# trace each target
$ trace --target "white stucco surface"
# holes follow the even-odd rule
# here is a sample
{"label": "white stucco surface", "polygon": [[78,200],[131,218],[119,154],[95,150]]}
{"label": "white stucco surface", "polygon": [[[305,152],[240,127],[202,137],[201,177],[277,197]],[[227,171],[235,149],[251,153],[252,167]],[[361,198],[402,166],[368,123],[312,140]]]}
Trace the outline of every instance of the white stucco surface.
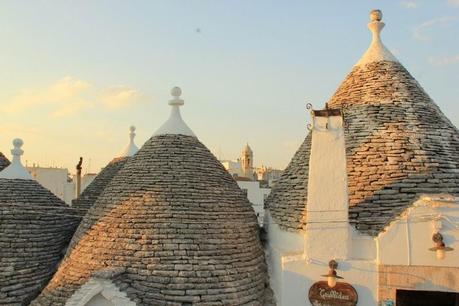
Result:
{"label": "white stucco surface", "polygon": [[125,292],[121,292],[110,280],[95,277],[97,278],[91,278],[74,293],[70,299],[66,302],[65,306],[112,306],[135,306],[137,305],[128,298]]}
{"label": "white stucco surface", "polygon": [[341,116],[313,118],[311,153],[309,163],[308,197],[306,206],[307,212],[306,226],[304,231],[294,233],[281,230],[277,224],[273,224],[267,212],[267,227],[269,244],[267,248],[270,267],[270,282],[279,306],[304,305],[311,305],[308,298],[309,289],[315,282],[327,279],[320,275],[327,274],[329,260],[334,259],[338,261],[338,274],[344,277],[344,281],[351,284],[356,290],[359,296],[359,305],[376,305],[378,276],[376,261],[376,243],[373,238],[359,234],[352,229],[348,221],[348,202],[345,146],[342,119]]}
{"label": "white stucco surface", "polygon": [[260,182],[256,181],[246,181],[236,180],[239,187],[247,192],[247,197],[253,207],[258,219],[259,224],[262,225],[264,216],[264,202],[266,198],[269,194],[271,190],[270,188],[266,188],[260,187]]}
{"label": "white stucco surface", "polygon": [[313,117],[311,150],[309,164],[309,169],[306,230],[305,235],[305,253],[307,258],[324,260],[337,259],[344,259],[348,257],[349,245],[348,201],[346,161],[343,122],[341,116],[332,116],[328,117]]}
{"label": "white stucco surface", "polygon": [[[378,237],[379,250],[378,255],[378,263],[386,265],[405,265],[428,266],[442,266],[459,267],[459,199],[449,196],[439,200],[438,196],[433,195],[423,197],[414,203],[412,207],[408,208],[399,219],[391,223]],[[452,252],[447,252],[445,258],[442,260],[437,259],[435,252],[428,250],[434,246],[432,239],[432,235],[436,232],[440,232],[443,236],[445,245],[454,248]]]}
{"label": "white stucco surface", "polygon": [[33,180],[33,179],[29,172],[25,168],[22,164],[21,157],[24,151],[21,148],[23,144],[23,140],[18,138],[13,140],[13,144],[14,148],[11,150],[12,158],[11,164],[0,172],[0,178],[13,179]]}
{"label": "white stucco surface", "polygon": [[98,294],[92,298],[86,305],[87,306],[113,306],[115,305],[100,294]]}
{"label": "white stucco surface", "polygon": [[154,136],[170,134],[178,134],[196,137],[196,136],[183,120],[180,113],[180,107],[185,103],[180,97],[181,93],[181,89],[178,87],[174,87],[171,91],[173,98],[169,101],[169,105],[172,107],[169,119],[154,133]]}
{"label": "white stucco surface", "polygon": [[136,145],[134,141],[134,139],[136,135],[135,130],[136,130],[135,126],[131,126],[129,130],[130,130],[129,137],[129,142],[126,147],[122,150],[120,154],[118,154],[118,157],[128,157],[132,156],[138,151],[138,147]]}
{"label": "white stucco surface", "polygon": [[[27,167],[27,169],[35,180],[54,194],[61,199],[65,199],[65,189],[67,184],[68,176],[68,171],[66,168],[62,168],[42,167],[33,166],[31,167]],[[73,189],[73,196],[75,192]]]}
{"label": "white stucco surface", "polygon": [[[323,260],[313,259],[307,259],[304,250],[305,233],[294,233],[281,230],[277,224],[272,223],[268,212],[265,217],[265,223],[268,230],[268,238],[269,244],[267,248],[270,277],[270,283],[275,295],[278,306],[303,306],[310,305],[308,298],[309,289],[315,282],[326,279],[320,275],[326,274],[328,270],[328,259]],[[358,305],[366,306],[371,305],[376,305],[377,297],[377,285],[378,277],[377,266],[375,260],[375,241],[370,237],[362,237],[356,236],[358,246],[363,245],[364,247],[358,252],[360,257],[371,258],[362,260],[358,259],[339,260],[338,274],[343,277],[345,282],[350,283],[356,290],[359,296],[359,301]],[[320,241],[324,246],[328,245],[328,240]]]}
{"label": "white stucco surface", "polygon": [[304,235],[301,233],[282,231],[279,226],[273,222],[273,220],[268,212],[266,212],[264,220],[264,226],[267,232],[269,244],[267,246],[267,259],[269,268],[270,280],[270,284],[273,291],[278,302],[281,301],[284,294],[284,261],[288,261],[291,258],[297,256],[304,257]]}
{"label": "white stucco surface", "polygon": [[372,40],[370,46],[361,58],[357,63],[356,66],[362,66],[372,62],[385,61],[389,61],[398,62],[394,55],[388,50],[382,42],[380,34],[386,23],[377,20],[373,20],[367,25],[372,34]]}
{"label": "white stucco surface", "polygon": [[[284,278],[282,299],[278,305],[286,306],[295,305],[310,305],[308,298],[308,293],[311,286],[316,282],[322,280],[327,280],[320,276],[327,273],[328,269],[328,261],[315,261],[308,262],[305,260],[298,260],[289,262],[284,264]],[[352,285],[357,291],[359,300],[358,305],[366,306],[377,305],[377,295],[376,291],[378,278],[377,268],[373,261],[357,261],[349,260],[344,262],[339,261],[338,274],[344,278],[343,281]]]}

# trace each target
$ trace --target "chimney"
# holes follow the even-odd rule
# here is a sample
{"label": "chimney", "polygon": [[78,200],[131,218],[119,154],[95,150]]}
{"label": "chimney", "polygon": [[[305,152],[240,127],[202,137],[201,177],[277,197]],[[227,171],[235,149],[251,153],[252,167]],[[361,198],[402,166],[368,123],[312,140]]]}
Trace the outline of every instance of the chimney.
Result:
{"label": "chimney", "polygon": [[76,166],[76,172],[77,170],[76,177],[76,198],[78,198],[81,192],[81,174],[83,158],[81,156],[78,163]]}
{"label": "chimney", "polygon": [[334,258],[343,259],[348,257],[350,229],[348,221],[348,190],[345,145],[342,111],[338,109],[329,109],[327,104],[324,110],[312,111],[312,138],[309,168],[306,227],[305,244],[305,252],[306,258],[323,260],[327,261]]}

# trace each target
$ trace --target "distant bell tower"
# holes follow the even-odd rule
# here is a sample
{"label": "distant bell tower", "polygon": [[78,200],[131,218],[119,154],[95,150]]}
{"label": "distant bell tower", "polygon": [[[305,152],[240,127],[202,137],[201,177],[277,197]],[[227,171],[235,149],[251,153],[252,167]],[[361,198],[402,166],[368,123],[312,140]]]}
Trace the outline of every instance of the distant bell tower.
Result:
{"label": "distant bell tower", "polygon": [[253,152],[249,145],[248,146],[248,142],[245,147],[243,149],[241,153],[240,161],[243,175],[248,178],[253,178]]}

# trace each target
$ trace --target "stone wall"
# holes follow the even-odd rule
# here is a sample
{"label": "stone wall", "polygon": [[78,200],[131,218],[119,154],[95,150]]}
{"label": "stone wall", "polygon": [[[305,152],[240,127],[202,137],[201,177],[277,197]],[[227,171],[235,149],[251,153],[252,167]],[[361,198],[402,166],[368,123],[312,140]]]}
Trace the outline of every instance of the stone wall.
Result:
{"label": "stone wall", "polygon": [[381,265],[380,264],[378,276],[379,281],[378,296],[378,301],[383,301],[387,299],[395,301],[396,299],[396,289],[411,290],[442,291],[445,292],[459,292],[459,267],[444,267],[422,266]]}

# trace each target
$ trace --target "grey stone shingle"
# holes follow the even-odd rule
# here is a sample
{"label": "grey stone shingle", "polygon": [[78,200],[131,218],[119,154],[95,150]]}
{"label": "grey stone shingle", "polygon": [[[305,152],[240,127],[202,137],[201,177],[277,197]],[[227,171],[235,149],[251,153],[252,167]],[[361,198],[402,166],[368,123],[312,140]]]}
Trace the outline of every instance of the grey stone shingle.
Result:
{"label": "grey stone shingle", "polygon": [[91,276],[103,274],[105,269],[115,269],[125,272],[113,274],[112,281],[138,305],[181,305],[185,302],[191,302],[195,305],[262,305],[267,283],[267,275],[263,249],[259,239],[257,219],[252,207],[233,179],[207,148],[194,137],[179,135],[162,135],[153,137],[129,160],[107,186],[102,194],[88,211],[73,238],[67,253],[52,281],[32,305],[63,305]]}
{"label": "grey stone shingle", "polygon": [[[400,63],[396,62],[383,61],[355,67],[345,79],[328,103],[331,108],[342,108],[344,115],[348,182],[349,186],[350,222],[360,231],[375,236],[418,197],[421,193],[442,193],[459,194],[459,131],[445,116],[418,83]],[[274,221],[287,230],[296,231],[303,229],[306,211],[307,189],[307,167],[310,151],[308,136],[266,201]]]}
{"label": "grey stone shingle", "polygon": [[5,168],[10,164],[10,162],[2,152],[0,152],[0,171],[1,171]]}
{"label": "grey stone shingle", "polygon": [[74,208],[83,216],[87,211],[95,202],[102,193],[107,185],[110,183],[113,178],[124,165],[130,157],[120,157],[114,159],[104,167],[98,175],[94,179],[85,189],[78,198],[72,201],[72,207]]}
{"label": "grey stone shingle", "polygon": [[71,239],[80,219],[72,209],[46,189],[33,180],[9,179],[0,179],[0,305],[28,305],[31,300],[36,297],[45,286],[54,273],[66,247]]}

